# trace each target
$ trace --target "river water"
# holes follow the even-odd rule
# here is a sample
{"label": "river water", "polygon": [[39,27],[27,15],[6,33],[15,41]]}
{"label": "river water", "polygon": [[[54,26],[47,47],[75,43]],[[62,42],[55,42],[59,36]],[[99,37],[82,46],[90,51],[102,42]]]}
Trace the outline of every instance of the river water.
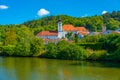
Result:
{"label": "river water", "polygon": [[0,80],[120,80],[120,65],[119,63],[115,63],[101,62],[102,63],[94,62],[76,61],[66,60],[56,60],[50,59],[32,58],[20,58],[4,57],[0,57]]}

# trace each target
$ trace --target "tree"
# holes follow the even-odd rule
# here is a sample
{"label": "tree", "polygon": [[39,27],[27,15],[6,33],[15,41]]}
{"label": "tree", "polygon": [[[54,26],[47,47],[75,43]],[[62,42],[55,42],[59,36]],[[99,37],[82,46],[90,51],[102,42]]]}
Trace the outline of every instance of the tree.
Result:
{"label": "tree", "polygon": [[1,49],[2,55],[8,56],[12,56],[15,52],[15,45],[8,45],[6,46],[2,46]]}
{"label": "tree", "polygon": [[69,46],[64,46],[62,50],[58,53],[58,57],[59,59],[63,59],[76,60],[81,60],[86,59],[87,55],[86,54],[87,52],[82,48],[81,47],[74,44],[66,44]]}
{"label": "tree", "polygon": [[5,34],[4,45],[16,45],[17,41],[17,39],[16,41],[17,37],[14,29],[12,28],[8,30]]}
{"label": "tree", "polygon": [[22,56],[29,56],[33,54],[31,51],[31,44],[34,38],[33,32],[31,31],[30,30],[30,29],[25,26],[21,26],[20,28],[17,28],[17,34],[16,32],[17,36],[17,40],[18,42],[15,48],[15,53],[16,51],[15,55]]}
{"label": "tree", "polygon": [[116,20],[115,20],[112,18],[110,18],[106,25],[107,26],[107,30],[108,29],[114,30],[119,28],[120,26],[120,22]]}
{"label": "tree", "polygon": [[65,36],[68,38],[66,39],[72,40],[72,32],[68,32]]}
{"label": "tree", "polygon": [[75,34],[74,42],[77,43],[79,38],[78,39],[78,34]]}
{"label": "tree", "polygon": [[34,39],[31,45],[31,51],[33,54],[33,56],[39,56],[44,53],[44,43],[42,39],[38,38],[34,38]]}
{"label": "tree", "polygon": [[45,45],[45,49],[46,53],[42,55],[45,57],[50,58],[57,58],[57,49],[56,45],[52,43],[47,43],[49,44]]}

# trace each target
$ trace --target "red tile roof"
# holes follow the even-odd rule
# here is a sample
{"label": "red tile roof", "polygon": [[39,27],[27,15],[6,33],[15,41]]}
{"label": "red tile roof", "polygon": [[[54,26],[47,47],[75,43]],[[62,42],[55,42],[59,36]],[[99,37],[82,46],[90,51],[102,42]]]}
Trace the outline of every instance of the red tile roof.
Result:
{"label": "red tile roof", "polygon": [[62,26],[63,31],[79,31],[77,32],[83,35],[88,34],[90,32],[84,27],[74,27],[73,25],[67,24],[69,25],[63,25],[63,28]]}
{"label": "red tile roof", "polygon": [[[63,25],[62,27],[63,31],[76,31],[80,34],[85,35],[85,34],[89,34],[89,31],[84,27],[74,27],[73,25],[67,24],[68,25]],[[41,32],[40,32],[36,35],[39,36],[58,36],[58,31],[43,31]]]}
{"label": "red tile roof", "polygon": [[58,32],[56,31],[43,31],[41,32],[40,32],[36,35],[39,36],[58,36]]}
{"label": "red tile roof", "polygon": [[79,31],[83,32],[87,32],[87,29],[84,27],[76,27],[76,30]]}
{"label": "red tile roof", "polygon": [[88,34],[89,34],[89,31],[84,27],[76,27],[76,29],[78,32],[79,33],[83,35]]}
{"label": "red tile roof", "polygon": [[67,24],[69,25],[63,25],[62,27],[63,31],[76,31],[76,29],[73,25]]}

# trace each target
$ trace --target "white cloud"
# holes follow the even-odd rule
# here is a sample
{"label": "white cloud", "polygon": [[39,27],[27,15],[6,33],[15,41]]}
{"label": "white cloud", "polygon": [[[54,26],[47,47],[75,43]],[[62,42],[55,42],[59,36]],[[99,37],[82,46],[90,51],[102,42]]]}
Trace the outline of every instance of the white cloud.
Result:
{"label": "white cloud", "polygon": [[50,14],[51,13],[47,10],[43,8],[39,10],[37,14],[39,15],[37,16],[42,16]]}
{"label": "white cloud", "polygon": [[109,11],[104,10],[102,13],[103,14],[105,14]]}
{"label": "white cloud", "polygon": [[4,5],[0,5],[0,9],[8,9],[8,6]]}
{"label": "white cloud", "polygon": [[87,14],[84,15],[80,17],[87,17],[89,15]]}

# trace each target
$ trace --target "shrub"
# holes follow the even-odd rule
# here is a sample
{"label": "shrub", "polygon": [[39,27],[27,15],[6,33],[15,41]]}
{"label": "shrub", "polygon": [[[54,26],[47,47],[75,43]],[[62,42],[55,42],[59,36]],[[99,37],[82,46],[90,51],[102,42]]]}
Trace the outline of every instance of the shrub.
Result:
{"label": "shrub", "polygon": [[34,38],[31,44],[31,49],[30,49],[33,54],[33,56],[38,56],[44,53],[44,44],[42,43],[44,43],[42,39],[38,38]]}
{"label": "shrub", "polygon": [[63,59],[77,60],[81,60],[86,59],[87,55],[86,57],[86,51],[82,48],[81,47],[74,44],[69,44],[69,46],[63,47],[65,48],[58,53],[58,58]]}
{"label": "shrub", "polygon": [[13,45],[9,45],[5,46],[2,46],[1,49],[3,55],[9,55],[10,56],[14,54],[14,52],[15,46]]}
{"label": "shrub", "polygon": [[103,43],[80,43],[76,45],[82,46],[86,49],[89,48],[87,49],[99,50],[103,49]]}
{"label": "shrub", "polygon": [[111,58],[109,59],[116,61],[120,61],[120,46],[119,46],[116,51],[112,54],[110,56]]}
{"label": "shrub", "polygon": [[57,58],[57,54],[56,45],[52,43],[47,43],[49,44],[45,45],[45,52],[46,50],[45,54],[40,55],[47,58]]}
{"label": "shrub", "polygon": [[88,59],[93,60],[104,60],[104,58],[107,54],[108,53],[104,50],[96,50],[98,51],[93,51],[92,53],[88,58]]}

